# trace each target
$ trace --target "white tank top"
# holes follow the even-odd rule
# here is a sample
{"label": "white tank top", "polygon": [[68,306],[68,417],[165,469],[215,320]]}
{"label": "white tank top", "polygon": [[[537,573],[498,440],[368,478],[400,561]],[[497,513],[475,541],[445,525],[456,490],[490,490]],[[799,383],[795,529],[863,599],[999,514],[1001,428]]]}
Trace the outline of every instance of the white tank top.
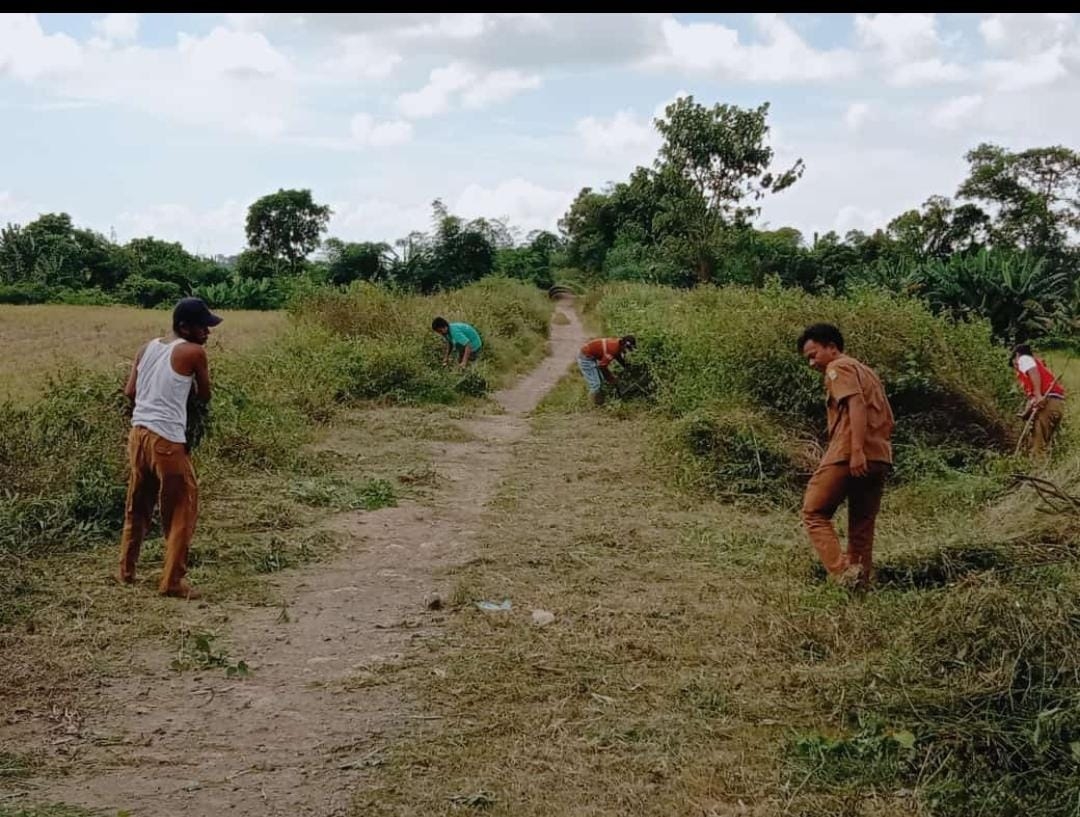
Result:
{"label": "white tank top", "polygon": [[143,427],[173,442],[186,443],[187,402],[191,388],[193,375],[179,375],[171,366],[171,356],[174,348],[184,340],[179,339],[166,343],[156,338],[147,345],[137,367],[135,406],[132,417],[132,425]]}

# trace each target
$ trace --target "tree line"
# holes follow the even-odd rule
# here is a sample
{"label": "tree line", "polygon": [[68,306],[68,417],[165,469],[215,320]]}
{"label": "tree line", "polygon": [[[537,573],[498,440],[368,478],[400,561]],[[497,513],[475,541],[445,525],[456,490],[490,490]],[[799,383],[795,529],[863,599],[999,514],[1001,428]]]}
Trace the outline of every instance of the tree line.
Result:
{"label": "tree line", "polygon": [[439,199],[433,203],[431,227],[389,242],[353,242],[325,236],[332,212],[307,190],[277,190],[250,205],[245,226],[247,248],[236,257],[207,259],[188,252],[180,244],[147,237],[120,243],[75,225],[66,213],[47,213],[25,225],[10,224],[0,231],[0,302],[127,303],[151,308],[194,292],[219,308],[278,308],[299,290],[363,280],[422,293],[454,288],[495,273],[547,288],[556,283],[640,280],[687,288],[702,284],[762,286],[769,277],[813,293],[845,293],[861,287],[878,287],[924,299],[939,313],[987,318],[1001,340],[1070,339],[1080,327],[1080,278],[1075,273],[1080,256],[1080,154],[1061,145],[1016,151],[985,143],[967,152],[968,175],[952,196],[931,195],[921,207],[902,213],[877,230],[805,236],[793,228],[765,229],[755,226],[763,199],[796,185],[805,170],[802,160],[778,169],[768,139],[768,102],[752,109],[723,104],[704,106],[689,96],[674,101],[654,123],[663,140],[652,166],[636,168],[625,181],[582,189],[553,231],[522,233],[502,219],[465,219],[451,213]]}

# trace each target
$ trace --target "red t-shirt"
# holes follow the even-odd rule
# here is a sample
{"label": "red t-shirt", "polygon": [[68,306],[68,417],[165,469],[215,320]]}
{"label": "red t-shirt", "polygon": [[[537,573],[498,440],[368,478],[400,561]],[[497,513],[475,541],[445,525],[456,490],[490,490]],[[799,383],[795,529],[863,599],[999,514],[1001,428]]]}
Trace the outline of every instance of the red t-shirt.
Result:
{"label": "red t-shirt", "polygon": [[608,366],[620,351],[620,338],[600,338],[590,341],[582,346],[580,350],[581,354],[596,361],[598,365],[603,368]]}
{"label": "red t-shirt", "polygon": [[1016,377],[1028,398],[1034,396],[1034,386],[1030,373],[1033,368],[1039,372],[1042,393],[1065,398],[1065,391],[1060,382],[1055,382],[1055,377],[1045,365],[1042,360],[1036,357],[1027,355],[1020,355],[1016,362]]}

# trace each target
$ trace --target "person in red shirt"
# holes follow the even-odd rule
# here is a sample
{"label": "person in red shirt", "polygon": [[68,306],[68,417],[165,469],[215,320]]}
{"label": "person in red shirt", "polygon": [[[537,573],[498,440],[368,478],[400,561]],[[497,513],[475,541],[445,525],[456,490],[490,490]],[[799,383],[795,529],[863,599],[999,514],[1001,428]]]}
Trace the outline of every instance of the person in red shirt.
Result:
{"label": "person in red shirt", "polygon": [[1039,358],[1034,355],[1030,346],[1026,344],[1019,344],[1013,350],[1012,363],[1017,379],[1025,393],[1028,402],[1021,416],[1029,420],[1031,435],[1030,451],[1035,458],[1042,459],[1048,455],[1052,438],[1060,425],[1064,414],[1065,391],[1058,379]]}
{"label": "person in red shirt", "polygon": [[618,381],[608,368],[612,361],[617,361],[624,369],[627,365],[624,356],[625,352],[631,351],[636,348],[636,340],[634,336],[628,335],[621,338],[614,337],[592,339],[581,347],[577,360],[579,368],[586,381],[589,393],[594,405],[601,405],[603,401],[603,383],[613,384]]}

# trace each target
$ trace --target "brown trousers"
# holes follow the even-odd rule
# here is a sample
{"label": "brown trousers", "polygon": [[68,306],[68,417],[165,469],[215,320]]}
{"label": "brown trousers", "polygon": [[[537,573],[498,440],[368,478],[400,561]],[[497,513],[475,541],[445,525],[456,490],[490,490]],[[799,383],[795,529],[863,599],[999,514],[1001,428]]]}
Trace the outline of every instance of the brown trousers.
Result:
{"label": "brown trousers", "polygon": [[121,546],[119,578],[127,582],[133,581],[140,550],[151,523],[155,504],[159,504],[165,543],[164,569],[159,586],[160,593],[177,592],[183,588],[187,567],[187,556],[194,533],[198,510],[198,488],[192,463],[184,444],[172,442],[145,428],[133,427],[129,435],[128,450],[130,473]]}
{"label": "brown trousers", "polygon": [[[872,567],[872,552],[876,517],[879,511],[885,482],[890,466],[880,462],[870,462],[868,475],[860,478],[852,477],[847,463],[819,466],[806,487],[802,509],[802,519],[810,539],[827,571],[833,575],[841,574],[850,565],[859,565],[863,579],[869,578]],[[848,551],[846,556],[842,551],[832,520],[836,510],[846,497],[848,504]]]}
{"label": "brown trousers", "polygon": [[1036,458],[1042,459],[1049,455],[1049,450],[1051,441],[1064,416],[1064,400],[1053,398],[1047,398],[1043,406],[1036,414],[1031,429],[1031,454]]}

